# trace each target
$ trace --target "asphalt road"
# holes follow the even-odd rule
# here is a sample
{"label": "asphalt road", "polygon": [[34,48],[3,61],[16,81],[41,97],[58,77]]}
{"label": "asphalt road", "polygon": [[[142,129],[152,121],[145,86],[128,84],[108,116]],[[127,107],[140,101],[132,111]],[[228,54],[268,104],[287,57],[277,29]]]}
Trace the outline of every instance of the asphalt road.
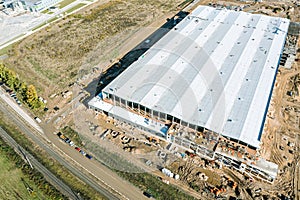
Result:
{"label": "asphalt road", "polygon": [[31,165],[35,168],[41,173],[42,173],[46,180],[55,187],[63,194],[71,199],[78,200],[82,199],[77,194],[73,192],[71,188],[59,179],[51,172],[46,168],[29,153],[23,148],[4,130],[0,127],[0,134],[4,141],[8,144],[13,148],[14,148],[17,153],[24,158],[25,156],[30,161]]}
{"label": "asphalt road", "polygon": [[21,108],[17,106],[13,100],[0,90],[0,110],[8,116],[22,132],[32,139],[32,141],[38,145],[43,149],[51,156],[75,175],[87,184],[94,188],[97,191],[109,199],[137,199],[141,200],[146,198],[141,191],[130,183],[122,179],[108,168],[93,160],[89,160],[76,151],[65,143],[58,139],[58,137],[48,130],[43,130],[44,133],[38,132],[35,128],[35,122],[32,127],[30,123],[33,121],[27,121],[28,114],[24,112],[25,117],[19,115]]}
{"label": "asphalt road", "polygon": [[106,188],[102,188],[98,183],[89,176],[85,174],[80,170],[73,166],[73,162],[72,164],[68,161],[64,159],[62,155],[59,154],[47,145],[45,141],[41,140],[41,138],[35,135],[38,133],[32,129],[34,128],[29,128],[27,124],[24,121],[24,119],[20,118],[7,104],[2,101],[1,103],[0,101],[0,111],[1,111],[7,115],[12,121],[14,121],[15,125],[19,127],[22,131],[24,133],[30,138],[38,145],[48,153],[56,160],[65,167],[69,170],[75,175],[95,189],[98,192],[102,194],[109,199],[119,199],[114,195],[109,192],[108,192]]}
{"label": "asphalt road", "polygon": [[[16,16],[8,16],[4,13],[0,13],[0,33],[1,31],[0,40],[0,49],[4,48],[27,37],[45,27],[49,25],[48,21],[51,21],[55,17],[61,17],[60,15],[66,16],[71,14],[76,11],[76,10],[71,13],[66,14],[66,11],[82,3],[87,5],[79,8],[81,9],[95,2],[89,1],[76,0],[74,1],[64,7],[55,11],[54,10],[50,11],[54,13],[50,14],[46,14],[30,12],[28,13],[20,13]],[[46,25],[36,29],[34,28],[44,24],[42,23],[46,23]],[[104,4],[107,1],[103,1]]]}

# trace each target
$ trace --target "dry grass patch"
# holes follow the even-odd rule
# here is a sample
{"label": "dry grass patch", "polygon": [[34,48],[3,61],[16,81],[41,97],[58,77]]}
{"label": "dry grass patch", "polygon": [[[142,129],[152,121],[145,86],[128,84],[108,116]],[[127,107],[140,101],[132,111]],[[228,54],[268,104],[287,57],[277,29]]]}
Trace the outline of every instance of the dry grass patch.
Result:
{"label": "dry grass patch", "polygon": [[[156,20],[165,13],[176,11],[176,6],[182,2],[178,0],[167,0],[163,1],[153,0],[130,0],[126,1],[111,1],[107,3],[98,2],[84,9],[76,14],[71,15],[52,25],[30,36],[17,44],[13,49],[9,50],[10,57],[4,61],[9,67],[14,69],[26,81],[34,84],[44,97],[48,97],[55,92],[61,91],[76,80],[79,68],[85,62],[85,58],[98,46],[102,51],[98,58],[99,60],[113,50],[122,44],[122,38],[126,38],[129,30],[136,30],[140,27],[145,26],[151,22]],[[116,40],[108,43],[104,42],[119,34],[119,36]],[[99,47],[99,43],[104,45]],[[109,60],[113,58],[105,58]]]}

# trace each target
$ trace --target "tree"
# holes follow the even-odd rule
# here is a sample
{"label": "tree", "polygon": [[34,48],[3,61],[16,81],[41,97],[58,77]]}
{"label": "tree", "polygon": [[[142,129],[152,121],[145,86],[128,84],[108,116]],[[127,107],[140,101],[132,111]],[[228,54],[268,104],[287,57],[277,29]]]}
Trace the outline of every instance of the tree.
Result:
{"label": "tree", "polygon": [[22,97],[23,100],[27,103],[30,108],[37,108],[42,107],[44,106],[43,102],[38,99],[38,96],[35,88],[32,84],[27,87],[26,83],[23,82],[19,79],[14,71],[9,69],[2,63],[0,63],[0,80],[4,82],[9,88],[13,89],[19,93]]}
{"label": "tree", "polygon": [[33,85],[29,85],[26,92],[26,95],[25,99],[29,106],[35,108],[36,108],[38,99],[37,93],[35,87]]}
{"label": "tree", "polygon": [[0,64],[0,79],[2,80],[5,75],[5,67],[1,62]]}
{"label": "tree", "polygon": [[26,99],[27,85],[23,82],[19,84],[21,85],[18,87],[18,91],[23,98],[23,100],[27,100]]}
{"label": "tree", "polygon": [[17,91],[18,91],[20,87],[22,82],[20,80],[17,76],[14,82],[13,88]]}
{"label": "tree", "polygon": [[7,69],[6,72],[6,83],[10,88],[14,88],[15,83],[17,78],[15,72],[11,70]]}

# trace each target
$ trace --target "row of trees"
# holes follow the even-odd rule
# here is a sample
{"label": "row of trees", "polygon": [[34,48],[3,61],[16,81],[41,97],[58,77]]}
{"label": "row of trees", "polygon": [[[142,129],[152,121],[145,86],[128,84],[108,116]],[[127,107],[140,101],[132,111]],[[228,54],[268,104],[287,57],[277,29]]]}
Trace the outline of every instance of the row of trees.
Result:
{"label": "row of trees", "polygon": [[7,86],[17,92],[24,103],[25,102],[30,108],[34,109],[39,108],[44,106],[43,102],[39,100],[35,87],[32,85],[28,85],[20,80],[17,75],[14,71],[7,68],[4,64],[0,63],[0,81],[4,82]]}

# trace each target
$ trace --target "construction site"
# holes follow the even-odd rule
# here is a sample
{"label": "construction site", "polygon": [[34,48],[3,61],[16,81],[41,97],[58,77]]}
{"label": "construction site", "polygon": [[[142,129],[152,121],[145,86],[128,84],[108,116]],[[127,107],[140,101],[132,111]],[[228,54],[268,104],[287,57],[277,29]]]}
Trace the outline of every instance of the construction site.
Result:
{"label": "construction site", "polygon": [[[218,160],[224,164],[232,166],[245,173],[250,173],[271,182],[276,178],[277,170],[277,165],[261,159],[256,153],[260,140],[272,90],[276,72],[290,22],[282,18],[272,18],[261,15],[249,15],[248,13],[216,9],[211,7],[199,6],[149,49],[135,62],[101,91],[99,95],[89,102],[90,108],[101,111],[116,119],[126,122],[134,126],[163,138],[168,142],[175,143],[192,152],[205,157]],[[251,39],[253,43],[246,43]],[[144,79],[137,79],[143,75]],[[245,67],[235,67],[241,65]],[[258,49],[255,53],[254,49]]]}
{"label": "construction site", "polygon": [[[135,8],[141,3],[114,1],[103,5],[99,2],[92,7],[70,16],[21,42],[8,53],[7,65],[15,67],[22,78],[33,77],[42,96],[48,100],[46,112],[38,116],[47,124],[52,124],[60,130],[67,125],[77,131],[82,142],[77,142],[84,148],[98,161],[117,170],[134,173],[140,172],[137,167],[155,176],[162,183],[176,186],[197,199],[299,199],[299,137],[300,129],[299,112],[300,58],[299,25],[300,17],[298,1],[282,1],[278,2],[266,1],[195,1],[186,9],[171,9],[182,4],[178,0],[161,7],[149,1],[153,8],[149,9],[148,5]],[[149,25],[152,19],[159,21],[151,31],[145,28],[141,30],[136,27]],[[90,50],[94,52],[92,56],[87,56],[93,63],[87,67],[82,60]],[[99,42],[101,51],[94,51]],[[144,10],[138,14],[136,10]]]}
{"label": "construction site", "polygon": [[[211,188],[203,183],[202,188],[210,188],[210,192],[216,196],[223,195],[227,197],[230,192],[235,191],[238,184],[241,187],[246,199],[256,197],[259,199],[264,195],[290,198],[297,196],[298,190],[290,191],[276,191],[278,187],[289,187],[293,184],[294,188],[298,188],[298,181],[290,178],[284,180],[285,184],[281,185],[283,180],[281,176],[291,168],[296,169],[297,160],[293,161],[297,147],[296,140],[298,136],[294,127],[288,131],[295,130],[294,134],[285,132],[286,128],[280,128],[280,134],[288,147],[281,145],[276,145],[279,149],[270,149],[270,142],[277,142],[272,135],[274,130],[279,131],[275,128],[270,128],[270,124],[275,122],[277,110],[273,107],[279,103],[274,99],[277,99],[277,93],[284,91],[282,95],[287,97],[289,101],[296,102],[291,98],[297,98],[298,94],[298,86],[297,84],[298,76],[294,71],[294,76],[290,78],[289,86],[278,91],[279,82],[283,71],[289,73],[293,70],[297,71],[298,61],[297,53],[299,36],[299,24],[282,20],[280,26],[280,22],[271,22],[275,27],[260,28],[258,24],[254,25],[248,24],[245,28],[263,29],[271,34],[263,36],[269,41],[278,40],[277,53],[272,52],[272,48],[263,45],[263,43],[257,44],[262,46],[256,48],[266,55],[278,55],[273,59],[274,65],[267,62],[271,68],[274,69],[273,73],[267,72],[265,81],[269,81],[270,86],[257,86],[258,90],[265,87],[270,89],[262,89],[266,99],[264,104],[262,100],[262,96],[257,97],[259,100],[263,115],[261,124],[259,124],[259,117],[254,114],[255,122],[258,126],[257,131],[253,129],[253,123],[245,130],[249,131],[243,135],[239,135],[227,133],[220,131],[230,124],[238,118],[234,116],[221,116],[221,119],[215,116],[206,117],[207,119],[220,120],[225,120],[225,125],[221,129],[217,126],[224,123],[219,121],[215,127],[207,122],[201,125],[201,119],[199,124],[193,123],[187,118],[192,115],[184,109],[193,110],[197,110],[201,112],[213,113],[213,110],[208,112],[204,109],[209,109],[209,104],[199,105],[194,108],[192,104],[199,101],[193,99],[197,95],[192,88],[192,97],[186,98],[190,104],[184,104],[184,98],[175,90],[182,90],[180,87],[184,86],[186,80],[182,81],[175,76],[182,72],[175,67],[162,80],[171,79],[181,83],[172,85],[173,81],[165,81],[160,83],[161,88],[155,85],[154,77],[159,78],[169,64],[155,63],[158,60],[168,56],[168,52],[171,56],[183,55],[184,51],[175,53],[168,47],[166,42],[178,37],[178,41],[183,40],[184,36],[190,32],[180,21],[187,21],[192,20],[201,27],[201,21],[211,21],[200,15],[196,16],[200,11],[199,7],[190,14],[180,19],[172,29],[176,31],[183,29],[180,34],[169,33],[146,51],[141,52],[138,59],[131,65],[126,64],[123,66],[124,61],[122,58],[116,65],[120,68],[125,67],[120,73],[117,73],[118,77],[114,80],[114,75],[108,77],[114,81],[109,81],[105,85],[106,72],[100,78],[100,94],[89,102],[89,107],[100,113],[99,117],[107,121],[105,123],[115,124],[122,133],[132,133],[126,142],[115,142],[115,138],[120,134],[115,131],[110,132],[104,131],[100,138],[103,138],[111,134],[108,138],[116,144],[128,144],[130,140],[137,140],[142,142],[145,147],[137,148],[138,144],[132,143],[123,148],[124,150],[140,154],[141,149],[152,147],[157,148],[157,145],[169,151],[160,156],[161,152],[156,153],[158,157],[162,158],[166,162],[158,162],[163,166],[168,166],[180,174],[180,169],[189,163],[192,157],[192,162],[189,173],[185,172],[186,176],[179,178],[190,185],[191,180],[187,180],[189,176],[197,175],[202,182],[206,181],[210,178],[203,173],[197,172],[196,167],[206,167],[218,174],[219,180],[217,185],[224,185],[223,180],[233,186],[229,191],[222,187],[216,188]],[[299,127],[299,122],[296,113],[298,110],[289,106],[279,116],[283,117],[285,123],[297,124],[297,130]],[[176,109],[176,101],[181,98],[181,108],[177,111],[168,111],[168,106],[173,103]],[[195,78],[198,82],[197,88],[212,88],[208,99],[213,97],[211,93],[217,89],[212,86],[201,85],[200,79]],[[174,165],[174,159],[169,158],[173,156],[168,156],[170,152],[180,158],[184,160],[181,164]],[[249,87],[248,85],[247,97],[244,97],[242,92],[237,100],[240,101],[245,98],[249,98],[255,99],[255,96],[249,95]],[[142,73],[147,81],[136,83],[137,79],[131,78],[135,76],[140,78]],[[222,75],[227,73],[225,68],[215,66],[218,70],[216,72]],[[256,62],[264,62],[262,56],[257,60],[253,58],[248,60],[253,60],[255,66],[262,65]],[[253,180],[261,182],[261,187],[257,188],[252,185]],[[196,42],[188,43],[186,39],[184,49],[189,46],[200,44]],[[214,35],[214,42],[222,45],[222,40],[219,40],[217,35]],[[262,187],[270,189],[274,188],[272,192],[264,194]],[[173,96],[164,94],[165,88],[173,92]],[[239,109],[238,113],[240,117],[245,113],[254,112],[254,110],[243,112]],[[173,66],[180,62],[181,64],[185,65],[186,58],[175,62]],[[159,74],[154,74],[148,71],[153,70],[160,68]],[[225,8],[223,7],[211,12],[223,12]],[[209,50],[205,47],[206,53],[210,52],[218,51],[218,49]],[[139,137],[135,134],[132,138],[133,130],[140,133]],[[222,18],[217,18],[213,20],[222,23]],[[230,170],[239,171],[240,175],[236,175]],[[219,175],[225,172],[230,175],[224,177]],[[208,9],[218,6],[210,3]],[[288,153],[282,157],[281,151],[287,151]],[[215,53],[221,61],[222,55]],[[148,166],[152,161],[145,159]],[[164,145],[160,146],[158,141],[163,141]],[[282,34],[282,40],[278,39],[278,35]],[[239,38],[238,44],[242,43],[243,39]],[[224,107],[222,111],[226,113],[227,106]],[[237,27],[244,19],[239,22],[235,22]],[[231,51],[230,58],[236,55]],[[205,32],[203,25],[199,30]],[[240,10],[233,6],[233,11]],[[210,59],[214,60],[213,55],[209,55]],[[250,78],[245,77],[245,81],[248,82]],[[243,124],[247,124],[247,121],[241,120]],[[204,80],[213,84],[214,81]],[[234,80],[235,88],[238,81]],[[258,38],[253,35],[253,41]],[[211,102],[217,104],[214,98]],[[156,53],[163,49],[163,53]],[[196,55],[201,57],[203,55],[195,53]],[[146,73],[151,74],[148,79]],[[286,127],[280,126],[277,121],[277,127]],[[191,52],[189,52],[190,57],[193,58]],[[256,110],[258,104],[254,103]],[[139,64],[144,67],[139,69]],[[129,80],[125,77],[130,77],[132,81]],[[202,118],[200,113],[197,118]],[[195,37],[192,41],[198,41]],[[231,44],[235,41],[227,41]],[[223,46],[222,52],[226,51]],[[191,61],[192,65],[198,66]],[[239,195],[235,192],[234,197]],[[252,78],[258,75],[253,74]],[[166,156],[171,160],[167,161]],[[201,41],[203,45],[206,41]],[[164,49],[169,49],[170,53],[167,51]],[[270,90],[270,94],[265,92]],[[251,190],[256,190],[252,194]],[[176,39],[173,43],[177,44]],[[256,19],[250,19],[252,22]],[[213,62],[209,61],[211,66]],[[263,16],[261,15],[252,15],[255,16]],[[272,38],[275,34],[276,38]],[[148,64],[151,68],[147,68]],[[193,87],[189,83],[189,87]],[[257,133],[256,137],[253,133]],[[193,157],[196,155],[201,157]],[[289,137],[285,136],[288,133]],[[208,163],[203,160],[208,160]],[[230,130],[234,132],[232,128]]]}

